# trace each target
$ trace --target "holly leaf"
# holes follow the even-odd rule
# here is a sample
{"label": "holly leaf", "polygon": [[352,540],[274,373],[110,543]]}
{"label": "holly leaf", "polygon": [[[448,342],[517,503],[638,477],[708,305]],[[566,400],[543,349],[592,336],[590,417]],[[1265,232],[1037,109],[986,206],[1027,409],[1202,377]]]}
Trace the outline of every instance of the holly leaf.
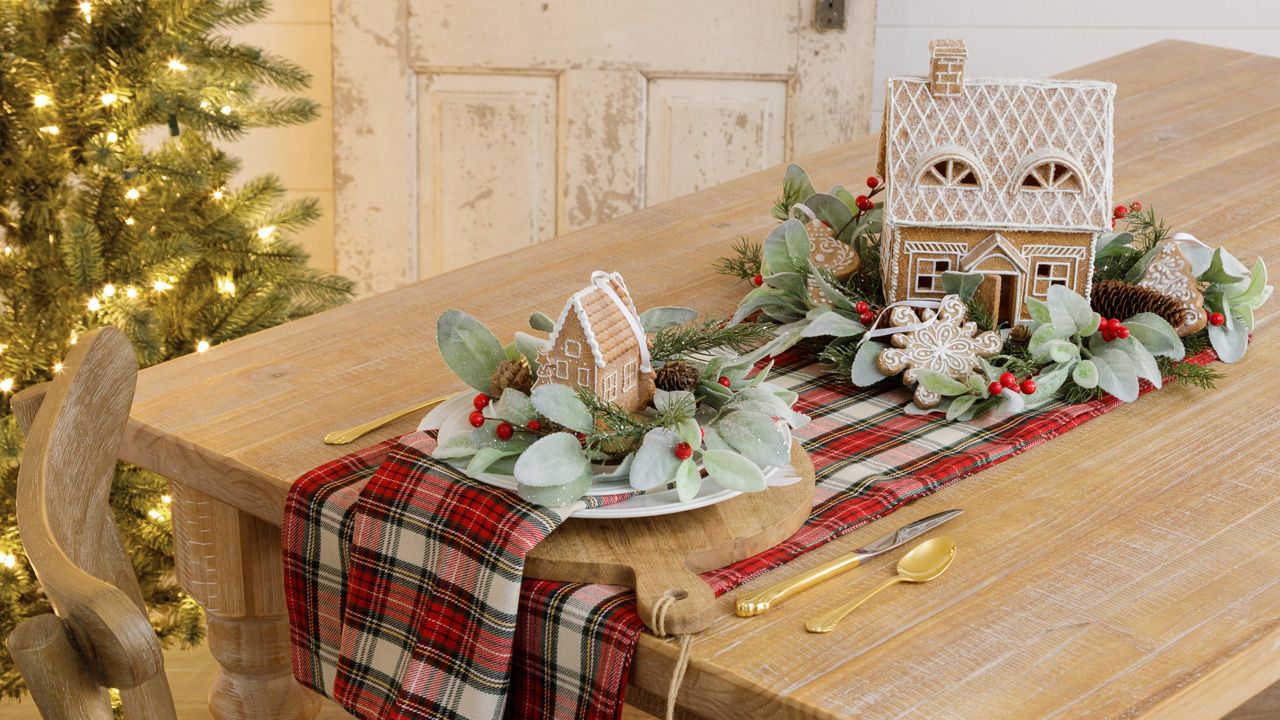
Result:
{"label": "holly leaf", "polygon": [[486,327],[473,317],[459,310],[450,309],[444,312],[437,321],[437,341],[443,359],[448,367],[469,386],[481,392],[488,392],[490,377],[505,357],[502,345]]}

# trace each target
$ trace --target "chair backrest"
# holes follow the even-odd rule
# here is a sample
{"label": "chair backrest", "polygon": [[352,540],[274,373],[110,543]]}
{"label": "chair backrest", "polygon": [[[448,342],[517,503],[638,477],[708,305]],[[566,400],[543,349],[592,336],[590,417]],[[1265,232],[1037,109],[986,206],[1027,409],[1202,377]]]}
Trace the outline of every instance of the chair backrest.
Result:
{"label": "chair backrest", "polygon": [[118,533],[108,501],[120,446],[132,402],[137,374],[137,360],[129,340],[115,328],[103,328],[84,334],[66,358],[64,372],[50,383],[15,394],[11,405],[27,437],[19,473],[17,500],[18,525],[23,547],[51,604],[70,636],[86,672],[102,687],[119,688],[128,718],[174,718],[173,704],[164,671],[160,644],[147,616],[140,587]]}

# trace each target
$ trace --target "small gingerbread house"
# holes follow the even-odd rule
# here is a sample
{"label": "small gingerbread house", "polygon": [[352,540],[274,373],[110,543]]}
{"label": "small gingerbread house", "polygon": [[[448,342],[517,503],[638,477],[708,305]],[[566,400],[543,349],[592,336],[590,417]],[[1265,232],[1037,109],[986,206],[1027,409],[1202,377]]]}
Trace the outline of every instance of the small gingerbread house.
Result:
{"label": "small gingerbread house", "polygon": [[654,393],[654,374],[650,366],[647,337],[621,274],[596,271],[589,286],[577,292],[568,299],[539,358],[538,377],[534,385],[558,384],[587,388],[603,399],[630,411],[638,410],[648,404]]}
{"label": "small gingerbread house", "polygon": [[985,274],[977,296],[999,320],[1012,323],[1028,317],[1023,301],[1027,295],[1043,299],[1052,285],[1065,285],[1088,298],[1096,237],[1111,227],[1114,84],[1104,82],[965,78],[964,70],[967,53],[962,40],[931,41],[930,76],[888,78],[878,172],[888,181],[882,232],[882,274],[887,300],[937,300],[944,296],[942,273],[951,271]]}

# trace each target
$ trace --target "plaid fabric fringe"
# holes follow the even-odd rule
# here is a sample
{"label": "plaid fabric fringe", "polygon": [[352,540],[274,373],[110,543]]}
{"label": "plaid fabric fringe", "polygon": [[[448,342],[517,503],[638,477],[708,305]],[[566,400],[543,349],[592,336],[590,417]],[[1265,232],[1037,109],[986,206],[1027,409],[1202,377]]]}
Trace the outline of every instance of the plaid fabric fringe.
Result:
{"label": "plaid fabric fringe", "polygon": [[[910,394],[900,386],[856,389],[794,351],[777,362],[770,379],[800,394],[796,409],[814,419],[796,435],[813,459],[818,483],[813,511],[806,524],[789,539],[766,552],[702,575],[718,595],[794,558],[888,514],[903,505],[1044,442],[1121,404],[1111,397],[1075,405],[1054,403],[1020,415],[953,424],[936,415],[905,415]],[[336,665],[348,662],[348,649],[360,646],[334,625],[343,593],[340,578],[352,574],[348,584],[366,587],[345,615],[361,615],[358,635],[390,626],[401,628],[410,615],[366,612],[367,607],[388,605],[392,598],[408,606],[425,603],[406,586],[378,576],[379,556],[356,530],[360,492],[380,499],[374,525],[400,522],[404,477],[377,469],[392,454],[393,440],[343,458],[302,476],[291,493],[285,519],[285,557],[295,676],[305,684],[327,694]],[[505,715],[509,718],[616,718],[620,715],[630,662],[642,627],[630,589],[526,579],[520,590],[516,617],[502,617],[502,627],[513,626]],[[501,683],[498,658],[485,657],[472,664],[486,672],[465,683],[449,674],[450,683],[427,683],[375,676],[359,667],[363,693],[380,697],[408,693],[412,712],[390,715],[357,714],[362,717],[473,717],[444,712],[448,693],[492,693]],[[462,633],[479,621],[475,610],[445,619],[450,634]],[[483,556],[481,539],[493,534],[485,529],[475,537],[457,536],[454,541],[471,548],[468,558]],[[459,479],[461,473],[438,467],[440,479]],[[357,658],[377,656],[368,640]],[[1191,360],[1202,364],[1214,358],[1208,352]],[[336,633],[343,635],[340,652],[332,642]],[[505,581],[520,578],[506,567]],[[448,639],[442,647],[457,647],[457,639]]]}

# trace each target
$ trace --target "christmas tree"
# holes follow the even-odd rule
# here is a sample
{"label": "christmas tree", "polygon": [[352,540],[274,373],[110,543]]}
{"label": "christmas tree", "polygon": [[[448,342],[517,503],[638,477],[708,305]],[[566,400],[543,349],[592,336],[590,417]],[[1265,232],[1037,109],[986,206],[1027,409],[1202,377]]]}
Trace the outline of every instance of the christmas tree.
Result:
{"label": "christmas tree", "polygon": [[[133,340],[142,365],[152,364],[332,306],[351,296],[351,282],[307,267],[307,256],[288,236],[318,217],[315,200],[284,202],[281,182],[271,175],[234,183],[239,164],[214,144],[254,128],[305,123],[318,113],[314,102],[288,94],[306,87],[309,75],[294,63],[231,40],[225,33],[266,16],[264,0],[18,0],[0,3],[0,637],[6,636],[20,619],[49,610],[19,545],[13,504],[21,442],[9,405],[13,391],[52,378],[76,336],[99,325],[116,325]],[[176,587],[165,480],[136,468],[121,466],[111,494],[119,528],[132,557],[158,633],[166,643],[199,641],[203,630],[200,610]],[[0,697],[21,693],[22,681],[6,656],[0,659]]]}

